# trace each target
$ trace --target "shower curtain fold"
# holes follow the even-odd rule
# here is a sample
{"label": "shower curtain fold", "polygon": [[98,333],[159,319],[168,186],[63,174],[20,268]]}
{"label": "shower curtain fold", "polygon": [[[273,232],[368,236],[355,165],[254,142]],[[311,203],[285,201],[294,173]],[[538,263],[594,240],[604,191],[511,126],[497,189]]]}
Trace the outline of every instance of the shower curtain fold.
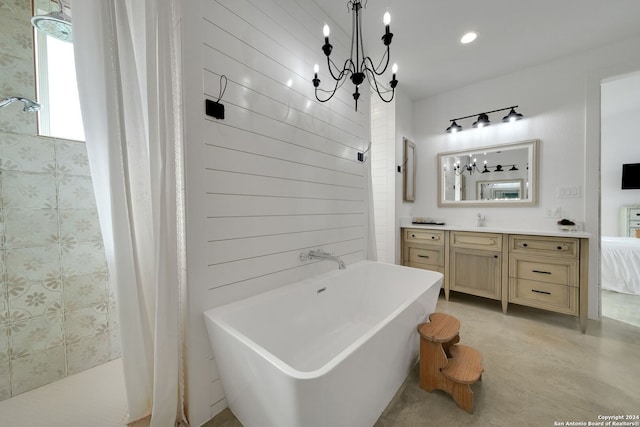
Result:
{"label": "shower curtain fold", "polygon": [[89,160],[111,280],[115,285],[121,328],[123,363],[130,422],[152,414],[151,426],[171,426],[184,420],[182,342],[181,330],[184,313],[184,250],[183,215],[181,82],[179,8],[176,0],[72,0],[76,70]]}

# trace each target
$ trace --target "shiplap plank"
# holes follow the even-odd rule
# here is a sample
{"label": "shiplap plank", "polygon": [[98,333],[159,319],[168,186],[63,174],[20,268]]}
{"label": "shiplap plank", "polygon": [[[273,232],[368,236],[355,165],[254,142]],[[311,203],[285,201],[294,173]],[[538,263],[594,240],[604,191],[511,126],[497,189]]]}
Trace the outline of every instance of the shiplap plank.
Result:
{"label": "shiplap plank", "polygon": [[205,201],[206,205],[206,217],[259,216],[288,215],[343,214],[363,213],[367,211],[364,201],[323,200],[319,199],[291,198],[258,196],[234,195],[207,194]]}
{"label": "shiplap plank", "polygon": [[362,188],[357,188],[295,180],[288,178],[267,177],[260,175],[212,170],[207,170],[207,192],[213,194],[260,195],[274,197],[285,197],[327,199],[346,200],[363,200]]}
{"label": "shiplap plank", "polygon": [[317,215],[266,217],[240,217],[206,218],[206,233],[207,241],[211,242],[221,240],[241,239],[252,237],[275,235],[289,233],[338,229],[360,226],[364,226],[365,221],[364,214]]}
{"label": "shiplap plank", "polygon": [[[258,113],[229,103],[225,105],[225,116],[224,125],[232,126],[237,128],[241,128],[253,133],[264,135],[276,139],[298,143],[306,143],[311,140],[310,146],[322,148],[323,143],[325,151],[345,159],[357,159],[357,152],[365,150],[367,145],[364,139],[359,141],[358,145],[352,147],[338,143],[334,143],[332,147],[328,147],[326,142],[330,140],[321,134],[294,126],[285,122],[279,121],[269,117],[265,114]],[[214,123],[219,123],[211,118],[206,118]],[[215,145],[215,141],[210,138],[208,140]]]}
{"label": "shiplap plank", "polygon": [[310,141],[291,142],[253,133],[246,130],[206,120],[205,123],[208,145],[252,153],[257,155],[305,164],[317,167],[346,173],[354,175],[363,175],[365,172],[362,164],[356,160],[344,158],[331,153],[324,140],[316,147],[311,147]]}
{"label": "shiplap plank", "polygon": [[[214,287],[210,286],[209,295],[212,307],[225,304],[260,293],[264,292],[292,283],[297,282],[322,273],[337,269],[337,263],[326,261],[301,262],[298,255],[297,264],[271,273],[248,279],[227,286],[221,285]],[[362,249],[358,249],[351,252],[339,255],[346,265],[348,270],[350,265],[364,259],[364,253]]]}
{"label": "shiplap plank", "polygon": [[208,265],[213,265],[243,259],[247,259],[292,251],[300,251],[311,246],[325,246],[337,242],[364,238],[365,229],[363,225],[356,227],[328,230],[302,232],[250,238],[212,242],[207,244],[207,255]]}
{"label": "shiplap plank", "polygon": [[[231,104],[255,113],[261,114],[273,120],[278,121],[317,135],[325,135],[326,139],[338,144],[345,145],[352,148],[361,146],[361,141],[358,135],[346,132],[341,129],[316,119],[310,115],[290,107],[288,104],[275,100],[262,94],[263,88],[257,86],[256,82],[252,81],[250,86],[243,86],[232,80],[229,80],[224,96],[224,104]],[[218,77],[205,72],[205,94],[209,97],[215,99],[218,89]],[[216,88],[211,91],[211,87]]]}
{"label": "shiplap plank", "polygon": [[[317,183],[361,189],[365,187],[364,177],[328,169],[320,168],[305,164],[292,161],[287,161],[246,152],[212,146],[206,146],[206,168],[210,170],[227,171],[270,177],[289,179],[311,183]],[[216,185],[221,183],[211,183]]]}
{"label": "shiplap plank", "polygon": [[[212,265],[208,266],[208,277],[210,277],[209,287],[229,286],[239,282],[264,276],[275,272],[298,267],[303,263],[326,262],[328,261],[301,261],[299,256],[301,251],[308,250],[316,247],[312,245],[307,248],[303,248],[290,251],[253,258],[236,260],[235,261]],[[364,243],[364,238],[355,240],[331,243],[323,246],[322,249],[326,250],[339,256],[350,253],[356,252],[362,250]]]}

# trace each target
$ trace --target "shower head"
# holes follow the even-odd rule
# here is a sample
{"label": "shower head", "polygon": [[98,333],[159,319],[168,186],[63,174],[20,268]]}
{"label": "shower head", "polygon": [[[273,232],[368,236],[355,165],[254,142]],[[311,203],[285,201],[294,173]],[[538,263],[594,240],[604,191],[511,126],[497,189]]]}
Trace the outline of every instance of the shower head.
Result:
{"label": "shower head", "polygon": [[23,102],[24,105],[23,110],[25,112],[34,112],[40,110],[41,105],[34,101],[27,98],[19,97],[10,97],[0,102],[0,108],[4,107],[14,102],[19,101]]}
{"label": "shower head", "polygon": [[31,22],[34,27],[48,35],[57,39],[68,42],[72,42],[72,29],[71,18],[65,13],[59,0],[56,0],[60,9],[59,11],[55,11],[45,15],[39,15],[32,17]]}

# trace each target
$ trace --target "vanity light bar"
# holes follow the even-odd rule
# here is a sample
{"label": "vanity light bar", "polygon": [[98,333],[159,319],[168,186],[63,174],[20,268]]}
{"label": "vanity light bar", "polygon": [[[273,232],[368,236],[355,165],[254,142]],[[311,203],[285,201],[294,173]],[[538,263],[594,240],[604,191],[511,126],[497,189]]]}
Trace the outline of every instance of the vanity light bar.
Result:
{"label": "vanity light bar", "polygon": [[510,110],[508,114],[502,118],[502,122],[511,122],[519,120],[523,118],[522,114],[515,111],[518,105],[503,108],[456,118],[450,120],[451,125],[445,129],[447,133],[455,133],[460,131],[464,128],[456,122],[457,121],[477,116],[477,120],[471,126],[475,128],[481,128],[490,125],[488,114],[506,110]]}

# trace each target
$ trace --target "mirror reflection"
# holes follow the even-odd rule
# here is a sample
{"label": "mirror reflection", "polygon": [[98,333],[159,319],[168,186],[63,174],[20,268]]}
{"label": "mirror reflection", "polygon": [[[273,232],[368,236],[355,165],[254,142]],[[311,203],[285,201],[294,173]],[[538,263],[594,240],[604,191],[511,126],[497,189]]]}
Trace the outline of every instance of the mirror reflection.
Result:
{"label": "mirror reflection", "polygon": [[485,204],[489,205],[502,204],[535,204],[535,182],[537,166],[537,139],[518,143],[496,146],[482,147],[467,151],[440,153],[438,156],[439,172],[439,206],[459,206]]}

